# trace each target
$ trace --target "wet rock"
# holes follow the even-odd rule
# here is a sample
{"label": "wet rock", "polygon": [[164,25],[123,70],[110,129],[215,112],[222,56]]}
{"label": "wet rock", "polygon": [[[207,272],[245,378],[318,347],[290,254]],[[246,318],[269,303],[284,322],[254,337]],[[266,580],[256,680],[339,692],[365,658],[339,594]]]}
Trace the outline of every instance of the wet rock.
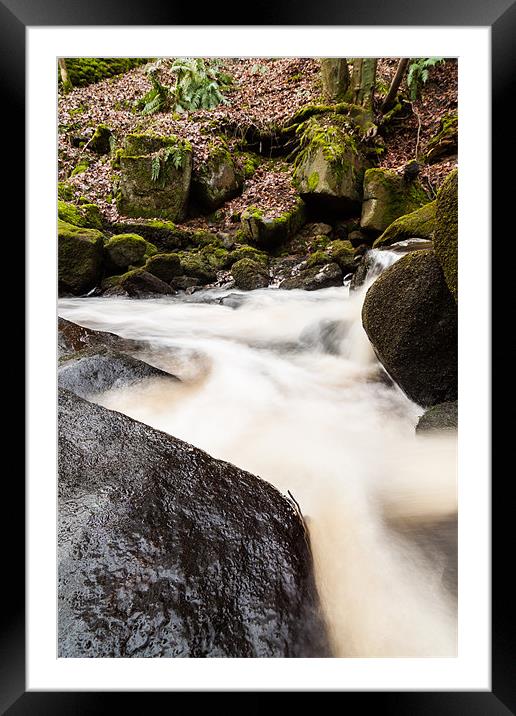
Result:
{"label": "wet rock", "polygon": [[146,363],[131,356],[106,348],[99,348],[83,351],[61,363],[58,370],[58,386],[74,393],[80,397],[86,398],[113,388],[119,388],[139,382],[145,378],[156,377],[164,377],[175,380],[176,378]]}
{"label": "wet rock", "polygon": [[339,355],[341,351],[341,345],[349,329],[349,325],[344,321],[333,320],[325,319],[307,327],[300,335],[299,342],[303,349],[317,350],[332,355]]}
{"label": "wet rock", "polygon": [[130,233],[112,236],[105,244],[104,249],[108,267],[113,271],[120,273],[120,270],[127,270],[129,266],[139,265],[144,262],[146,258],[151,256],[157,253],[157,248],[139,235]]}
{"label": "wet rock", "polygon": [[143,298],[164,295],[173,295],[175,292],[171,286],[152,274],[142,269],[136,269],[127,273],[120,277],[118,285],[131,297],[136,298]]}
{"label": "wet rock", "polygon": [[280,283],[279,288],[284,289],[300,289],[310,291],[335,286],[341,286],[343,282],[343,275],[340,266],[336,263],[329,263],[322,266],[318,265],[313,267],[302,270],[296,275],[285,279]]}
{"label": "wet rock", "polygon": [[436,431],[449,430],[457,431],[458,425],[458,401],[451,401],[438,404],[428,409],[420,418],[416,428],[416,433],[423,433]]}
{"label": "wet rock", "polygon": [[314,657],[329,656],[314,583],[310,553],[302,523],[290,503],[271,485],[190,445],[122,415],[83,400],[67,391],[59,390],[59,476],[58,657]]}
{"label": "wet rock", "polygon": [[278,245],[286,241],[297,232],[306,220],[305,203],[299,200],[294,208],[290,211],[275,215],[265,214],[260,208],[253,206],[246,208],[241,215],[241,222],[242,230],[249,241],[263,247],[270,248]]}
{"label": "wet rock", "polygon": [[140,341],[133,340],[124,338],[113,333],[95,330],[84,327],[63,318],[59,316],[58,321],[58,357],[69,355],[89,348],[93,348],[101,346],[114,348],[119,351],[134,351],[139,349],[142,345]]}
{"label": "wet rock", "polygon": [[199,286],[200,280],[197,278],[189,276],[178,276],[173,278],[170,284],[173,289],[182,291],[187,290],[191,288]]}
{"label": "wet rock", "polygon": [[387,228],[375,241],[373,245],[374,248],[385,246],[415,237],[431,240],[433,238],[436,212],[436,201],[427,204],[411,213],[400,217],[387,227]]}
{"label": "wet rock", "polygon": [[348,239],[354,248],[365,244],[370,245],[372,242],[371,237],[364,232],[359,230],[353,230],[348,235]]}
{"label": "wet rock", "polygon": [[384,271],[368,290],[363,304],[362,315],[363,326],[381,363],[393,379],[412,400],[424,407],[457,399],[457,307],[447,286],[440,266],[433,251],[410,252]]}
{"label": "wet rock", "polygon": [[163,281],[169,283],[181,274],[181,265],[180,258],[174,253],[168,253],[166,254],[157,254],[149,258],[145,265],[145,270]]}

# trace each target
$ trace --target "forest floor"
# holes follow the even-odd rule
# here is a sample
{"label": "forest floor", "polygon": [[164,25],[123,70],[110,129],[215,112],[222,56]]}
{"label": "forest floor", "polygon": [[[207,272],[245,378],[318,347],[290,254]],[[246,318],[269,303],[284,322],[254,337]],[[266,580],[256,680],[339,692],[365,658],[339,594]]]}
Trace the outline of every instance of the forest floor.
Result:
{"label": "forest floor", "polygon": [[[59,181],[66,181],[75,189],[75,198],[84,197],[98,205],[107,220],[113,222],[122,220],[115,203],[113,187],[117,174],[108,155],[99,156],[71,144],[72,139],[89,138],[98,124],[107,124],[113,132],[117,146],[121,146],[125,135],[132,132],[152,131],[162,134],[175,134],[190,141],[194,150],[194,164],[206,160],[208,143],[223,130],[231,149],[241,148],[241,138],[249,129],[266,134],[274,127],[281,127],[304,105],[324,102],[321,92],[319,61],[311,58],[247,58],[226,60],[223,67],[233,78],[233,84],[224,94],[228,102],[213,109],[184,113],[159,113],[145,117],[134,111],[134,103],[150,89],[145,64],[122,75],[58,96],[58,119]],[[458,73],[456,60],[450,59],[433,68],[418,98],[403,115],[381,130],[386,150],[379,160],[379,166],[398,170],[425,147],[438,130],[441,116],[457,112]],[[280,157],[267,157],[261,146],[261,163],[255,173],[246,180],[242,195],[227,203],[218,214],[218,223],[228,226],[232,216],[253,203],[266,210],[282,212],[291,208],[296,200],[296,192],[292,185],[293,164]],[[458,163],[455,156],[424,167],[420,175],[433,196],[446,176]],[[378,62],[376,101],[379,106],[396,69],[397,59],[383,58]],[[86,154],[89,161],[89,169],[70,178],[71,171]],[[160,75],[160,82],[172,84],[174,77],[164,69]],[[186,221],[187,225],[203,225],[207,219],[199,217]],[[405,78],[400,91],[408,96]]]}

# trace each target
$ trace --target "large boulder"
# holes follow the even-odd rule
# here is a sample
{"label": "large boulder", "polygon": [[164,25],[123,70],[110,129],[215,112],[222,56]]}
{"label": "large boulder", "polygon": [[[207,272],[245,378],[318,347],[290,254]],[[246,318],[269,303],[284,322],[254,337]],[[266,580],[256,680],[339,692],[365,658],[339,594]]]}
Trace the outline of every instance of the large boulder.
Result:
{"label": "large boulder", "polygon": [[132,217],[154,218],[160,217],[174,221],[184,217],[189,193],[192,167],[192,148],[188,142],[172,135],[167,137],[148,134],[133,134],[126,137],[125,148],[120,157],[120,167],[121,171],[120,188],[117,204],[120,213]]}
{"label": "large boulder", "polygon": [[343,275],[340,266],[336,263],[332,262],[324,265],[317,265],[301,270],[296,274],[281,281],[278,288],[287,290],[300,289],[310,291],[336,286],[342,286],[343,282]]}
{"label": "large boulder", "polygon": [[321,117],[312,117],[305,123],[301,141],[301,150],[296,160],[295,179],[300,195],[306,203],[318,209],[350,214],[359,210],[362,197],[362,183],[365,170],[370,164],[358,147],[346,120],[338,115],[325,115]]}
{"label": "large boulder", "polygon": [[458,296],[458,171],[454,170],[448,175],[438,193],[435,229],[434,236],[434,245],[437,258],[443,270],[447,284],[457,302]]}
{"label": "large boulder", "polygon": [[95,287],[102,275],[103,257],[103,234],[97,230],[78,227],[58,219],[58,273],[59,293],[79,295],[84,293]]}
{"label": "large boulder", "polygon": [[269,275],[266,267],[261,263],[250,258],[242,258],[234,263],[231,269],[231,272],[235,282],[236,287],[245,290],[250,290],[267,287],[269,283]]}
{"label": "large boulder", "polygon": [[311,555],[303,524],[291,503],[269,484],[186,443],[129,418],[86,401],[64,390],[59,390],[58,657],[330,657],[314,583]]}
{"label": "large boulder", "polygon": [[59,315],[58,320],[58,357],[68,356],[80,351],[87,349],[102,347],[109,347],[114,348],[119,351],[128,351],[133,352],[139,349],[142,344],[138,341],[125,338],[109,332],[90,329],[65,319]]}
{"label": "large boulder", "polygon": [[78,227],[89,228],[102,229],[104,223],[99,209],[97,205],[89,203],[85,203],[79,206],[62,200],[58,200],[58,218],[65,222]]}
{"label": "large boulder", "polygon": [[429,202],[429,197],[418,180],[407,180],[401,175],[394,171],[381,168],[372,168],[365,171],[363,186],[363,199],[361,219],[361,227],[369,231],[382,232],[399,217],[410,213]]}
{"label": "large boulder", "polygon": [[284,242],[290,237],[296,233],[306,220],[305,205],[300,199],[292,210],[282,213],[270,214],[255,206],[248,207],[241,213],[241,224],[243,233],[247,240],[267,248],[272,248]]}
{"label": "large boulder", "polygon": [[133,357],[111,349],[98,347],[98,348],[82,351],[61,361],[58,371],[58,386],[74,393],[80,397],[87,398],[113,388],[118,388],[137,383],[146,378],[157,377],[165,377],[172,380],[177,380],[163,371]]}
{"label": "large boulder", "polygon": [[172,279],[180,275],[182,271],[180,257],[175,253],[165,253],[161,254],[157,254],[150,257],[145,264],[145,270],[165,282],[170,283]]}
{"label": "large boulder", "polygon": [[157,248],[142,237],[136,234],[128,233],[113,236],[107,241],[104,248],[108,265],[113,270],[122,269],[126,269],[130,266],[137,266],[143,263],[146,258],[152,256],[157,253]]}
{"label": "large boulder", "polygon": [[412,238],[420,238],[432,240],[434,232],[436,211],[436,201],[428,203],[412,212],[397,219],[377,238],[373,244],[373,248],[390,245],[394,243]]}
{"label": "large boulder", "polygon": [[439,404],[427,409],[420,418],[416,427],[416,433],[432,433],[435,431],[456,431],[458,427],[458,401],[452,401]]}
{"label": "large boulder", "polygon": [[244,174],[236,165],[227,147],[223,144],[216,144],[210,148],[207,159],[201,163],[199,167],[195,169],[192,175],[192,196],[205,211],[212,211],[220,207],[227,201],[241,193],[244,181]]}
{"label": "large boulder", "polygon": [[138,268],[130,271],[120,276],[115,278],[116,283],[114,285],[121,289],[129,296],[135,298],[145,298],[163,295],[172,295],[176,292],[170,285],[142,268]]}
{"label": "large boulder", "polygon": [[368,290],[363,304],[362,315],[363,326],[381,363],[393,379],[412,400],[424,407],[457,399],[457,307],[447,287],[441,268],[433,250],[423,250],[409,253],[384,271]]}

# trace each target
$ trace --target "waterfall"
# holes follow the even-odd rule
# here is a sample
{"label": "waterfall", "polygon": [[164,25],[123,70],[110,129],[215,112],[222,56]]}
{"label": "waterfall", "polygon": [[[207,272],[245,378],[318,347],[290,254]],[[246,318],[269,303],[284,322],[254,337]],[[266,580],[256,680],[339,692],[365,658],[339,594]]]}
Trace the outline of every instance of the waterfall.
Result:
{"label": "waterfall", "polygon": [[344,286],[313,291],[266,289],[249,292],[222,290],[201,291],[188,297],[178,296],[140,301],[121,298],[76,298],[59,300],[59,314],[82,325],[149,342],[147,352],[139,357],[180,377],[180,384],[156,378],[95,396],[95,402],[168,432],[269,481],[285,494],[289,489],[302,508],[310,533],[317,583],[335,656],[352,657],[456,656],[456,611],[453,539],[446,541],[453,531],[456,514],[456,440],[454,436],[417,437],[414,428],[423,410],[408,399],[389,379],[375,357],[361,324],[361,308],[367,287],[407,249],[406,245],[369,252],[366,282],[355,292]]}

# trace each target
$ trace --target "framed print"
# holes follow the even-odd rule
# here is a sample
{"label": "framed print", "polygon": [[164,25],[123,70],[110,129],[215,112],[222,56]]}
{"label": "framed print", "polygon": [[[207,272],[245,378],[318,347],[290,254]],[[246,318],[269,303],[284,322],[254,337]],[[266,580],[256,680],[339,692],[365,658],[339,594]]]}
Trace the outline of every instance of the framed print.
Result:
{"label": "framed print", "polygon": [[[45,4],[0,0],[4,97],[9,209],[26,228],[27,342],[27,478],[12,485],[8,511],[17,517],[7,553],[9,581],[0,655],[2,713],[86,713],[105,710],[122,691],[139,700],[161,691],[337,691],[393,713],[506,714],[515,710],[510,594],[505,582],[508,535],[503,486],[491,481],[491,462],[504,430],[491,434],[490,307],[500,289],[489,281],[491,216],[500,218],[502,190],[490,192],[490,126],[496,158],[506,137],[504,104],[513,70],[514,4],[486,7],[390,3],[389,7],[295,7],[295,25],[289,3],[260,8],[260,21],[223,22],[209,9],[202,25],[190,25],[191,12],[159,4]],[[459,263],[446,242],[458,224]]]}

